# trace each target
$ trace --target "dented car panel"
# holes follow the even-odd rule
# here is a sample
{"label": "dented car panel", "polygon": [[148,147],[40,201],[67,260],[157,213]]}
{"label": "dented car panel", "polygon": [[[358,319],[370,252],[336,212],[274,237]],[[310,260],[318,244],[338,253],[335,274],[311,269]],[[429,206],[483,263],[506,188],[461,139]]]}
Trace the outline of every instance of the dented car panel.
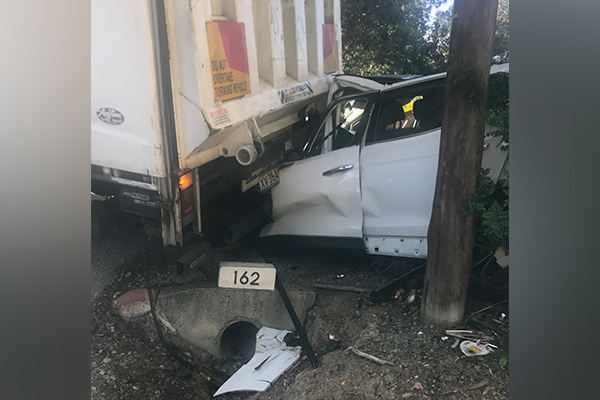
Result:
{"label": "dented car panel", "polygon": [[361,186],[364,235],[415,237],[426,237],[432,209],[438,163],[438,151],[440,140],[440,130],[435,130],[428,133],[401,140],[378,143],[367,146],[361,151]]}
{"label": "dented car panel", "polygon": [[[359,178],[359,146],[354,146],[300,161],[280,170],[280,183],[272,189],[273,209],[273,218],[276,222],[263,230],[263,236],[282,235],[313,236],[324,236],[362,238],[362,214]],[[324,172],[334,170],[340,167],[348,167],[338,172],[323,175]]]}
{"label": "dented car panel", "polygon": [[[439,158],[445,73],[384,84],[365,78],[350,76],[337,76],[333,83],[329,95],[330,105],[319,129],[315,132],[305,148],[304,159],[281,171],[281,183],[272,191],[274,223],[263,229],[262,236],[283,235],[362,238],[365,250],[372,254],[423,258],[427,258],[427,233],[432,212]],[[485,137],[482,167],[490,170],[489,176],[494,182],[499,179],[507,161],[507,152],[502,150],[502,143],[498,137]],[[508,65],[493,66],[491,72],[508,72]],[[346,167],[330,176],[323,172]]]}

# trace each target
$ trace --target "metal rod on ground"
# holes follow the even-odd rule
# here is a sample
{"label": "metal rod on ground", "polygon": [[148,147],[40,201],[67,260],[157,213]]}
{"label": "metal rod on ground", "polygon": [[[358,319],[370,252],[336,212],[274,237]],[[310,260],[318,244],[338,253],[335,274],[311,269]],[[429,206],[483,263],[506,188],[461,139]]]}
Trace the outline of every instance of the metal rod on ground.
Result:
{"label": "metal rod on ground", "polygon": [[405,274],[391,282],[387,284],[383,287],[379,289],[372,292],[369,300],[373,302],[378,302],[385,298],[390,296],[395,289],[402,283],[417,276],[425,271],[426,262],[425,263],[414,268],[409,272]]}
{"label": "metal rod on ground", "polygon": [[338,285],[318,284],[313,284],[313,287],[316,288],[323,289],[340,291],[344,291],[360,293],[371,293],[372,291],[371,289],[361,288],[362,287],[342,286]]}
{"label": "metal rod on ground", "polygon": [[[282,300],[295,327],[297,333],[302,347],[308,357],[313,368],[318,368],[318,361],[306,334],[306,333],[292,305],[281,281],[278,273],[276,273],[275,280],[275,288],[279,293]],[[262,254],[263,259],[268,263],[273,264],[269,257],[264,254]]]}
{"label": "metal rod on ground", "polygon": [[288,297],[284,287],[280,279],[278,274],[276,274],[275,281],[275,286],[279,293],[284,304],[295,327],[297,333],[298,333],[301,345],[309,359],[313,368],[317,368],[318,364],[318,361],[302,325],[299,320],[295,311]]}

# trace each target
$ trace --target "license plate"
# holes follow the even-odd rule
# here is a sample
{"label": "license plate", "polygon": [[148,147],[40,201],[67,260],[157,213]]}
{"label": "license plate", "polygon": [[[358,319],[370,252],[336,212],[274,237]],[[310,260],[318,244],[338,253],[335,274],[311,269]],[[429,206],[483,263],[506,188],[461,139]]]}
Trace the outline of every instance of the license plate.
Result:
{"label": "license plate", "polygon": [[219,275],[218,286],[225,288],[247,289],[262,290],[274,290],[275,286],[275,282],[276,270],[272,264],[233,262],[221,262],[220,266]]}
{"label": "license plate", "polygon": [[280,179],[279,177],[279,173],[277,169],[274,169],[267,172],[259,177],[259,182],[260,192],[264,192],[268,190],[279,183]]}

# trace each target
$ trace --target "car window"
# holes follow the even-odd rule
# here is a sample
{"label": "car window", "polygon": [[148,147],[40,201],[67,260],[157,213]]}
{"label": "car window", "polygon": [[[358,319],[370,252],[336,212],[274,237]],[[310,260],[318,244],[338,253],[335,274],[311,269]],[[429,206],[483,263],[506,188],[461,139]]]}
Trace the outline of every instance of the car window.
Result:
{"label": "car window", "polygon": [[318,131],[312,140],[308,152],[308,156],[314,156],[329,151],[334,151],[343,148],[359,144],[368,121],[369,112],[368,111],[371,107],[370,97],[356,97],[354,98],[341,100],[333,107],[325,118]]}
{"label": "car window", "polygon": [[440,79],[432,82],[427,82],[399,89],[385,94],[378,106],[378,117],[367,138],[366,144],[397,139],[436,129],[441,127],[443,104],[444,80]]}

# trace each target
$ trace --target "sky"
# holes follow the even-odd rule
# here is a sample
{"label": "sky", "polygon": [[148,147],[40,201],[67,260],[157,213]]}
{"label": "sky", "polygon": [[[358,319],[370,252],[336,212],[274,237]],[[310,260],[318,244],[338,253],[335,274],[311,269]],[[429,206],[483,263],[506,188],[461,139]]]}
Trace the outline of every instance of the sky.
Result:
{"label": "sky", "polygon": [[432,24],[435,19],[435,15],[437,11],[445,11],[452,7],[454,3],[454,0],[446,0],[444,4],[443,4],[439,7],[433,8],[431,13],[430,15],[429,24]]}

